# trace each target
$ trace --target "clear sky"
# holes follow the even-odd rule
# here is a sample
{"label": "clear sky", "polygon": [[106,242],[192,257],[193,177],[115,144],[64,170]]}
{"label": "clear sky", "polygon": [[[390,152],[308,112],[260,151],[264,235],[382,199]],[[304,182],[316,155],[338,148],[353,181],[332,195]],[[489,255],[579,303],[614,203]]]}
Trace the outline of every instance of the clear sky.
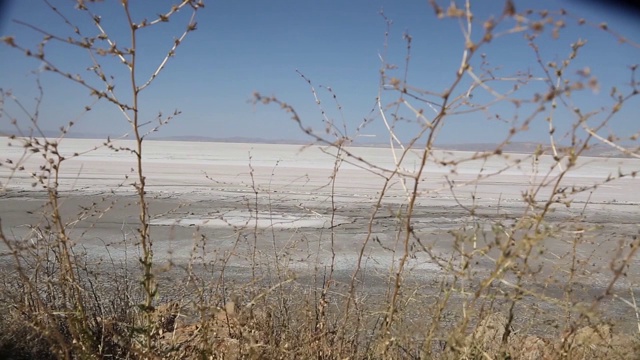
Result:
{"label": "clear sky", "polygon": [[[408,82],[415,87],[438,92],[451,85],[464,48],[464,41],[459,24],[454,20],[438,20],[426,0],[324,0],[320,1],[292,0],[206,1],[206,7],[197,13],[198,30],[189,35],[154,84],[141,95],[141,114],[145,120],[154,120],[158,112],[169,113],[178,108],[183,113],[161,131],[160,136],[251,137],[269,139],[307,139],[287,115],[275,106],[253,106],[250,101],[254,91],[275,96],[296,107],[306,123],[322,132],[321,115],[307,84],[295,71],[300,71],[314,83],[329,117],[340,123],[344,120],[351,135],[366,117],[372,121],[361,133],[376,135],[375,142],[387,142],[379,113],[371,113],[379,88],[380,55],[384,54],[388,62],[400,66],[392,74],[402,76],[406,51],[403,35],[407,31],[413,39]],[[600,91],[583,90],[573,98],[586,112],[613,105],[608,93],[612,85],[627,91],[630,77],[628,66],[640,62],[640,49],[619,43],[606,32],[579,25],[571,17],[558,40],[552,39],[550,27],[536,40],[546,61],[561,61],[570,53],[570,44],[581,38],[589,40],[570,69],[571,78],[577,78],[577,71],[587,66],[600,82]],[[0,34],[14,36],[17,43],[35,49],[43,35],[12,20],[20,20],[63,37],[73,36],[73,31],[41,1],[37,0],[9,1],[0,14]],[[514,118],[528,115],[527,108],[520,109],[504,104],[491,108],[488,117],[498,113],[506,122],[487,118],[487,112],[449,118],[440,135],[443,143],[485,143],[503,140]],[[39,117],[43,129],[55,129],[78,116],[92,100],[85,90],[55,74],[39,73],[45,92]],[[564,8],[577,17],[583,17],[595,23],[604,22],[633,41],[640,42],[640,18],[626,12],[577,1],[515,1],[518,10],[528,8],[557,10]],[[41,64],[4,45],[0,45],[0,87],[11,91],[32,109],[37,92],[34,72]],[[536,76],[543,74],[521,33],[494,40],[483,51],[497,75],[510,76],[517,71],[529,71]],[[185,9],[168,23],[141,31],[138,46],[140,61],[139,80],[148,77],[185,26],[191,14]],[[120,135],[128,131],[128,124],[113,106],[104,102],[78,119],[75,132]],[[87,51],[71,48],[52,41],[46,47],[47,56],[62,69],[95,81],[86,69],[92,64]],[[126,46],[128,39],[120,1],[108,0],[92,5],[93,11],[102,15],[102,24],[119,45]],[[640,100],[630,102],[601,134],[616,132],[628,135],[640,130]],[[481,35],[482,21],[492,15],[500,16],[504,5],[503,1],[474,0],[471,7],[477,20],[474,36]],[[51,0],[72,23],[77,23],[85,34],[97,34],[86,14],[73,9],[71,1]],[[136,20],[155,18],[171,1],[133,1]],[[112,58],[102,58],[105,69],[116,76],[116,92],[125,98],[129,93],[125,69]],[[541,114],[518,140],[545,141],[547,124]],[[410,138],[420,127],[413,118],[398,125],[398,133],[404,139]],[[559,131],[565,131],[574,119],[566,112],[559,111],[555,118]],[[535,91],[544,92],[547,87],[538,81],[519,96],[530,98]],[[385,23],[380,10],[393,22],[385,51]],[[342,113],[336,109],[330,94],[319,85],[331,87],[342,107]],[[387,104],[399,98],[393,91],[383,91],[382,103]],[[492,98],[485,90],[477,90],[477,102]],[[0,118],[0,130],[10,129],[7,116]],[[508,91],[514,82],[495,85],[499,91]],[[11,115],[24,119],[18,110],[5,104]],[[423,104],[415,102],[414,106],[433,112]],[[441,0],[441,5],[446,8],[450,2]]]}

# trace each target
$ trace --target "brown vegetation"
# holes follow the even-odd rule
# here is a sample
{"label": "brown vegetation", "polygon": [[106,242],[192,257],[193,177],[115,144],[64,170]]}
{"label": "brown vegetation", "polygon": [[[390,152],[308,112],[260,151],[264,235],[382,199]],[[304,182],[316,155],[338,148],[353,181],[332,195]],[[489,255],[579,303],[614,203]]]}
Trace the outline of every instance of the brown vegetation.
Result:
{"label": "brown vegetation", "polygon": [[[590,242],[599,229],[585,219],[590,195],[599,185],[637,176],[635,172],[617,174],[590,186],[575,187],[565,181],[594,142],[604,144],[630,158],[640,157],[638,150],[620,144],[637,142],[637,133],[625,139],[597,135],[638,92],[634,66],[630,71],[632,82],[614,93],[611,106],[598,114],[583,114],[573,106],[570,94],[598,85],[589,74],[570,75],[569,67],[584,43],[577,41],[564,61],[554,63],[544,61],[535,39],[544,31],[559,32],[573,19],[569,13],[542,11],[520,11],[508,0],[503,14],[480,25],[472,19],[470,0],[460,7],[430,1],[438,19],[461,22],[465,41],[461,64],[448,89],[432,91],[411,83],[408,73],[393,77],[395,65],[383,63],[377,113],[387,127],[397,166],[388,169],[355,154],[347,145],[354,137],[328,117],[313,82],[303,75],[324,118],[327,131],[317,133],[307,125],[292,106],[277,98],[255,94],[255,103],[278,104],[311,139],[336,159],[324,209],[299,208],[301,212],[326,211],[331,222],[320,236],[331,244],[332,260],[327,267],[317,263],[311,279],[298,280],[289,254],[279,248],[272,229],[231,226],[235,233],[234,250],[246,245],[251,251],[243,255],[251,264],[244,282],[231,282],[235,252],[218,250],[215,242],[196,229],[189,264],[159,264],[154,255],[150,203],[143,158],[145,135],[139,118],[138,95],[155,79],[187,34],[195,29],[195,15],[202,3],[188,0],[177,4],[153,21],[134,19],[123,1],[131,38],[127,48],[110,39],[87,3],[78,0],[77,7],[93,18],[98,37],[53,38],[63,43],[121,59],[132,78],[122,80],[133,90],[128,102],[114,95],[114,85],[98,65],[95,70],[103,88],[61,70],[42,53],[5,38],[4,43],[46,63],[46,69],[86,88],[96,98],[116,105],[130,124],[137,143],[134,148],[119,148],[109,139],[103,143],[108,150],[129,152],[135,159],[136,170],[125,179],[135,189],[134,205],[138,207],[137,233],[120,244],[136,252],[133,261],[125,264],[109,256],[96,261],[82,249],[82,237],[72,230],[75,223],[91,215],[99,218],[118,204],[115,191],[73,218],[61,211],[66,194],[58,190],[58,174],[70,159],[57,150],[72,122],[63,125],[60,138],[39,137],[38,112],[26,111],[33,130],[10,140],[24,148],[25,158],[8,160],[1,165],[13,173],[30,171],[23,166],[28,154],[42,154],[42,165],[32,176],[34,189],[46,194],[39,221],[33,224],[24,240],[0,231],[3,247],[0,280],[0,357],[11,359],[104,358],[143,359],[369,359],[403,358],[466,359],[631,359],[640,357],[639,335],[626,333],[607,321],[603,308],[610,299],[620,300],[626,314],[638,315],[634,290],[620,285],[635,261],[640,239],[626,235],[610,256],[606,282],[600,287],[583,286],[595,249]],[[526,163],[534,168],[543,154],[553,159],[552,169],[539,168],[515,210],[496,214],[476,202],[475,191],[468,203],[455,196],[460,183],[449,182],[449,191],[456,204],[449,212],[462,214],[456,228],[447,231],[447,251],[420,229],[418,199],[426,194],[427,163],[439,164],[454,172],[463,162],[503,158],[511,169]],[[383,184],[370,207],[358,257],[350,274],[338,274],[335,262],[336,240],[342,228],[335,221],[339,212],[335,184],[345,161],[378,175]],[[433,152],[439,129],[452,116],[479,111],[492,112],[496,103],[526,104],[526,111],[496,148],[458,160]],[[546,93],[519,92],[534,81],[531,74],[516,74],[516,86],[502,94],[493,87],[497,82],[513,83],[513,78],[497,77],[480,50],[488,43],[513,34],[524,34],[538,58]],[[169,20],[178,10],[194,12],[184,32],[146,83],[136,81],[136,31]],[[514,161],[503,152],[515,135],[526,129],[540,115],[548,121],[550,144]],[[442,271],[427,286],[412,278],[410,264],[418,252]],[[364,271],[367,248],[380,245],[392,255],[385,272],[372,275]],[[575,115],[569,145],[558,144],[553,112],[562,106]],[[246,200],[246,211],[256,215],[276,204],[254,183]],[[546,242],[564,242],[570,250],[556,266],[545,261]],[[390,248],[374,232],[383,216],[395,226]],[[400,142],[393,130],[405,121],[418,125],[414,138]],[[482,171],[462,185],[472,188],[507,170]],[[386,291],[373,295],[362,283],[363,276],[378,276]],[[581,196],[587,199],[574,217],[561,212]],[[421,162],[409,170],[404,160],[416,153]],[[388,202],[387,193],[401,192],[402,204]],[[492,98],[478,103],[469,94],[481,91]],[[399,95],[395,101],[382,105],[383,92]],[[260,249],[258,243],[273,242],[273,255]],[[598,26],[630,46],[636,45],[607,28]],[[1,101],[20,101],[3,91]],[[412,37],[406,34],[408,63]],[[210,261],[205,247],[217,255]],[[163,125],[179,112],[159,121]],[[51,11],[64,17],[53,5]]]}

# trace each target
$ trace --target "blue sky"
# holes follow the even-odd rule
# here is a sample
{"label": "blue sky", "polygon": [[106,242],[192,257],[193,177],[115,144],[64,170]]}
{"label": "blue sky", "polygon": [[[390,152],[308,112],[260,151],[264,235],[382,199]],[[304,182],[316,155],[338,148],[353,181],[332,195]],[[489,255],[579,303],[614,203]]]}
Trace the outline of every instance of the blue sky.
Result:
{"label": "blue sky", "polygon": [[[322,132],[321,114],[308,85],[295,71],[299,70],[314,83],[328,117],[341,124],[344,120],[351,135],[366,117],[372,121],[361,133],[375,136],[376,143],[388,140],[378,112],[371,112],[379,89],[380,54],[400,68],[389,73],[402,77],[406,50],[403,34],[408,32],[413,40],[408,82],[419,88],[440,92],[452,83],[464,46],[464,39],[457,21],[437,19],[427,1],[341,0],[306,1],[296,0],[248,1],[209,1],[197,15],[198,30],[190,34],[153,85],[141,94],[141,117],[153,121],[160,110],[164,115],[178,109],[183,113],[160,131],[160,136],[247,137],[302,140],[307,139],[285,113],[274,106],[251,105],[253,91],[275,96],[296,107],[304,122]],[[545,61],[559,61],[570,53],[570,44],[580,38],[589,40],[570,69],[571,78],[577,78],[576,72],[587,65],[600,82],[600,93],[585,90],[571,98],[586,112],[612,106],[608,91],[613,84],[624,90],[630,78],[627,66],[640,62],[640,49],[619,43],[603,31],[579,25],[569,19],[559,39],[553,40],[548,30],[537,39]],[[86,91],[55,74],[39,73],[45,92],[39,119],[42,129],[55,129],[71,120],[76,121],[75,132],[116,135],[130,131],[122,115],[108,102],[96,104],[91,111],[79,117],[84,107],[93,101]],[[528,114],[531,109],[525,106],[518,109],[506,103],[482,112],[448,118],[439,136],[442,143],[482,143],[502,141],[510,127]],[[35,49],[42,35],[10,20],[20,20],[64,37],[73,35],[71,29],[40,0],[9,1],[1,16],[0,34],[14,36],[17,43]],[[566,9],[572,14],[597,23],[604,22],[633,41],[640,42],[640,20],[624,12],[578,1],[516,1],[516,9]],[[37,92],[34,72],[42,64],[0,44],[0,87],[10,91],[32,109]],[[521,34],[493,40],[483,51],[498,75],[510,76],[518,70],[541,74],[533,52]],[[189,19],[190,12],[182,11],[167,24],[141,31],[138,45],[140,81],[151,74]],[[47,56],[62,69],[92,79],[86,68],[92,64],[86,51],[51,42],[47,46]],[[94,5],[92,9],[102,15],[102,23],[109,34],[124,47],[128,38],[119,1],[108,0]],[[601,133],[605,136],[613,132],[629,135],[640,130],[637,116],[640,102],[632,99]],[[477,21],[475,35],[481,34],[481,20],[502,12],[504,2],[476,0],[471,5]],[[86,15],[73,9],[72,1],[53,1],[66,16],[88,35],[96,32]],[[116,92],[124,97],[130,94],[124,67],[111,58],[102,58],[106,70],[116,76]],[[172,1],[135,2],[134,15],[138,20],[161,13]],[[547,141],[547,124],[541,114],[517,140]],[[410,118],[398,124],[398,136],[409,140],[421,127],[405,108],[400,114]],[[560,110],[554,115],[559,135],[563,134],[574,120],[569,113]],[[545,92],[546,85],[533,81],[520,97],[530,98],[534,92]],[[386,51],[384,47],[386,26],[380,10],[393,22]],[[398,99],[397,92],[383,91],[382,104],[388,104]],[[339,112],[330,94],[319,85],[331,87],[343,109]],[[24,121],[24,116],[9,104],[4,104],[12,115]],[[513,81],[495,85],[497,90],[506,91],[513,86]],[[477,89],[476,101],[489,100],[491,96]],[[8,129],[8,119],[4,115],[0,129]],[[491,119],[497,112],[505,121]],[[440,2],[445,9],[450,2]]]}

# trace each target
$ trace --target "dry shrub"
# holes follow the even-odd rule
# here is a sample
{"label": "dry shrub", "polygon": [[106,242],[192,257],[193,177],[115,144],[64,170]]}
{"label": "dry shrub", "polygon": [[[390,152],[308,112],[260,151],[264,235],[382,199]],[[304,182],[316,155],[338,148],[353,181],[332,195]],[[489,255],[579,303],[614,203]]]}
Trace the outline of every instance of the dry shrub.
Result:
{"label": "dry shrub", "polygon": [[[27,116],[33,130],[10,139],[24,148],[24,157],[5,161],[11,173],[30,171],[23,166],[30,153],[43,155],[43,165],[29,176],[44,196],[41,218],[22,240],[0,232],[10,266],[2,285],[0,358],[277,359],[413,359],[544,359],[637,358],[640,351],[637,336],[615,333],[606,322],[602,308],[609,300],[622,298],[619,285],[635,262],[640,241],[636,236],[622,239],[612,252],[607,277],[596,290],[588,282],[593,273],[588,265],[601,249],[599,239],[592,239],[598,224],[587,211],[591,195],[599,186],[635,176],[638,171],[620,172],[590,185],[576,186],[565,181],[596,142],[629,157],[640,157],[623,139],[599,134],[631,99],[639,94],[633,66],[627,90],[612,89],[612,106],[596,114],[583,114],[572,102],[572,94],[587,89],[598,90],[598,82],[586,68],[573,77],[565,75],[585,42],[577,41],[564,61],[545,62],[536,41],[548,27],[556,37],[570,16],[565,11],[519,11],[507,0],[504,13],[477,26],[468,1],[464,9],[451,2],[446,11],[435,1],[430,1],[438,18],[463,24],[464,47],[460,66],[447,89],[434,91],[412,84],[408,71],[413,37],[404,33],[407,49],[404,75],[382,55],[380,87],[374,111],[387,129],[394,165],[386,169],[348,146],[373,119],[367,119],[352,135],[329,117],[314,84],[301,72],[321,113],[324,132],[315,132],[291,105],[275,97],[255,94],[255,102],[279,105],[322,151],[335,160],[323,205],[300,204],[296,211],[330,217],[330,225],[322,231],[294,229],[301,238],[278,244],[274,227],[258,231],[257,216],[280,206],[271,188],[260,188],[250,163],[251,183],[241,201],[256,222],[256,227],[229,225],[235,239],[230,248],[221,249],[197,227],[188,264],[159,264],[155,258],[149,192],[143,165],[144,139],[180,113],[158,117],[158,124],[147,131],[139,117],[137,90],[128,103],[115,96],[114,86],[99,65],[94,68],[100,88],[47,62],[44,68],[88,89],[92,96],[115,104],[130,124],[136,141],[132,147],[119,147],[108,138],[101,147],[111,151],[131,153],[136,166],[120,185],[134,189],[132,205],[139,210],[132,242],[123,232],[122,247],[136,250],[135,265],[111,263],[94,264],[78,244],[84,235],[72,232],[76,223],[92,216],[99,218],[117,205],[115,188],[102,209],[95,202],[70,219],[62,210],[65,196],[58,183],[61,166],[82,154],[65,157],[58,150],[73,122],[63,125],[59,140],[38,136],[37,111]],[[51,39],[118,59],[132,75],[129,85],[141,91],[151,84],[187,34],[195,29],[194,13],[203,5],[197,1],[180,1],[153,20],[133,20],[126,1],[122,2],[132,39],[140,29],[163,23],[179,11],[193,9],[186,28],[146,83],[134,77],[137,49],[122,47],[103,30],[100,18],[88,10],[92,2],[77,1],[78,10],[89,15],[98,36],[61,38],[48,33],[37,51],[24,47],[8,36],[4,43],[44,62],[43,45]],[[459,160],[435,149],[438,132],[453,117],[481,111],[501,121],[500,105],[514,106],[526,113],[511,122],[502,143]],[[376,175],[382,183],[378,193],[365,204],[369,216],[342,225],[336,222],[342,200],[335,189],[345,161]],[[481,50],[489,43],[514,34],[524,35],[538,61],[540,77],[520,72],[507,76],[491,65]],[[478,188],[505,172],[525,166],[533,168],[530,183],[520,198],[485,206],[477,202]],[[307,234],[319,238],[317,248],[308,250],[308,262],[322,241],[329,242],[330,264],[314,264],[311,279],[296,280],[292,250],[297,250]],[[543,115],[549,130],[549,146],[537,146],[521,156],[508,154],[509,145]],[[338,235],[352,236],[355,228],[363,238],[349,274],[338,274],[335,261]],[[480,170],[462,184],[448,175],[442,188],[428,189],[428,166],[439,166],[453,176],[467,161],[482,165]],[[561,106],[575,119],[561,145],[556,132],[554,111]],[[411,276],[417,258],[434,266],[436,275],[425,285]],[[392,260],[373,270],[367,267],[367,251],[379,245]],[[446,193],[454,205],[438,210],[419,205],[419,201]],[[549,255],[566,261],[557,265],[547,260],[549,241],[567,244],[567,253]],[[437,217],[447,220],[435,235],[421,225]],[[410,140],[400,140],[397,129],[407,123],[415,127]],[[247,273],[233,272],[234,260],[250,262]],[[373,295],[365,280],[371,277],[385,289]],[[483,167],[492,159],[504,160],[504,168],[487,170]],[[623,299],[628,311],[639,314],[632,288],[631,300]],[[544,85],[533,93],[518,92],[535,81]],[[597,26],[628,45],[636,45],[605,27]],[[470,189],[470,201],[461,201],[459,187]],[[8,99],[25,109],[10,93],[0,90],[3,102]],[[331,88],[323,86],[340,112],[341,106]],[[587,195],[583,209],[575,210],[574,200]],[[381,104],[387,91],[399,96],[388,104]],[[552,322],[549,333],[542,332],[543,319]],[[170,280],[166,285],[159,281],[164,270]],[[59,10],[48,4],[53,12],[65,18]],[[478,28],[483,36],[478,37],[470,30]]]}
{"label": "dry shrub", "polygon": [[[636,359],[640,349],[640,339],[636,336],[618,333],[613,333],[611,326],[607,325],[587,326],[579,328],[572,334],[556,338],[545,338],[524,333],[518,329],[510,328],[508,319],[500,313],[494,313],[485,317],[463,341],[451,346],[444,355],[445,358],[460,359],[476,359],[483,358],[524,360],[543,359],[573,359],[577,360],[598,359]],[[505,339],[505,331],[509,327],[509,335]]]}
{"label": "dry shrub", "polygon": [[2,316],[0,316],[0,329],[3,329],[0,333],[0,358],[7,359],[23,360],[30,359],[41,359],[45,360],[58,358],[51,352],[51,347],[47,340],[45,335],[33,328],[31,322],[26,320],[24,314],[19,314],[16,309],[8,308],[3,306],[2,310]]}

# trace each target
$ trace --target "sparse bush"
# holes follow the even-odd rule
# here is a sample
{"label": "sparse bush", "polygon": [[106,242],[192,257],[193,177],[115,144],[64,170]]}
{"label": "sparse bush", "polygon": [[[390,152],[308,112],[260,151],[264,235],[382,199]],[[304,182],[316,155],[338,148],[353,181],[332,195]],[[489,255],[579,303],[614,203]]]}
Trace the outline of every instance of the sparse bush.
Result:
{"label": "sparse bush", "polygon": [[[188,0],[173,4],[154,20],[133,18],[128,1],[122,1],[130,43],[109,37],[90,2],[78,1],[75,7],[92,21],[93,32],[72,25],[61,10],[49,4],[51,11],[69,24],[76,35],[63,38],[29,24],[24,24],[45,37],[35,50],[6,37],[3,43],[45,63],[44,69],[78,84],[98,100],[114,104],[131,126],[133,145],[108,139],[99,147],[86,150],[130,154],[135,166],[109,194],[87,195],[86,203],[69,210],[65,201],[76,196],[60,177],[66,165],[87,153],[69,153],[64,149],[65,137],[74,122],[63,124],[59,138],[46,137],[38,124],[42,87],[33,112],[8,91],[0,92],[0,110],[5,118],[11,118],[5,106],[9,101],[23,111],[31,124],[28,132],[15,120],[17,136],[12,134],[7,141],[22,148],[20,156],[10,156],[2,165],[4,202],[22,195],[12,192],[11,181],[31,181],[40,208],[27,214],[32,221],[21,235],[0,227],[3,246],[0,260],[0,358],[107,358],[342,359],[413,358],[440,359],[637,358],[640,351],[638,334],[629,335],[631,320],[619,329],[611,314],[638,318],[636,282],[623,283],[637,263],[638,236],[633,227],[612,227],[599,221],[592,199],[601,186],[636,178],[638,162],[604,178],[578,184],[570,175],[588,165],[587,153],[596,143],[629,158],[639,159],[638,135],[603,137],[600,133],[638,93],[635,65],[630,68],[630,83],[611,91],[611,106],[596,113],[584,113],[572,100],[582,92],[598,88],[597,78],[584,69],[577,71],[573,64],[585,42],[576,38],[565,58],[548,62],[536,39],[547,31],[556,37],[570,21],[601,29],[632,48],[638,45],[602,25],[593,25],[562,11],[518,11],[510,0],[501,15],[477,23],[469,0],[462,6],[429,1],[438,20],[461,22],[464,39],[460,65],[446,90],[432,90],[412,82],[410,70],[412,36],[406,33],[406,65],[399,67],[383,58],[375,119],[368,119],[353,132],[330,118],[319,89],[325,89],[340,111],[339,97],[328,87],[319,88],[302,72],[322,116],[324,130],[317,133],[293,107],[277,97],[254,94],[255,103],[277,104],[314,143],[310,147],[334,159],[329,180],[314,190],[326,199],[293,204],[270,187],[276,168],[264,180],[249,159],[249,184],[224,184],[213,176],[207,178],[223,187],[244,186],[235,196],[242,204],[222,199],[211,220],[227,224],[214,234],[194,222],[188,259],[157,259],[157,232],[166,230],[152,220],[171,214],[177,220],[167,228],[175,231],[198,210],[187,200],[168,209],[156,204],[162,194],[150,190],[144,164],[145,138],[180,113],[158,117],[158,126],[143,123],[137,96],[155,80],[189,32],[196,30],[195,14],[204,4]],[[498,120],[506,104],[520,110],[497,147],[456,157],[435,147],[440,129],[454,117],[483,112]],[[157,68],[142,81],[137,74],[137,32],[167,21],[180,11],[193,13]],[[540,67],[534,71],[505,73],[491,64],[492,58],[481,52],[488,44],[513,35],[523,35]],[[364,219],[344,210],[340,184],[345,164],[370,173],[382,184],[374,199],[350,205],[368,213]],[[94,78],[86,79],[51,63],[44,50],[49,41],[90,51]],[[372,121],[381,121],[388,131],[391,167],[377,162],[350,145]],[[130,207],[138,208],[136,222],[121,225],[122,240],[101,243],[102,256],[91,249],[87,233],[112,214]],[[482,199],[482,187],[505,185],[498,176],[517,169],[531,177],[519,199]],[[523,155],[508,152],[513,139],[543,117],[548,127],[549,146],[540,145]],[[95,56],[119,60],[131,78],[112,79]],[[301,226],[291,233],[277,230],[279,222],[310,220],[313,216],[327,219],[321,228]],[[353,260],[345,269],[337,260],[345,236],[358,243]],[[558,108],[575,119],[566,134],[556,134]],[[127,102],[116,94],[116,79],[132,89]],[[398,129],[404,125],[415,128],[411,139],[400,139]],[[429,206],[445,195],[454,206]],[[468,163],[478,168],[471,174],[455,175]],[[244,224],[225,214],[246,213]],[[281,214],[294,207],[299,216],[291,219]],[[391,22],[383,16],[387,25],[385,44],[390,42]],[[43,157],[38,167],[29,162],[31,155]],[[430,167],[439,167],[446,175],[436,178]],[[609,268],[592,267],[600,256]],[[384,103],[389,93],[398,98]],[[330,260],[320,261],[320,251]],[[75,226],[89,224],[82,232]]]}

